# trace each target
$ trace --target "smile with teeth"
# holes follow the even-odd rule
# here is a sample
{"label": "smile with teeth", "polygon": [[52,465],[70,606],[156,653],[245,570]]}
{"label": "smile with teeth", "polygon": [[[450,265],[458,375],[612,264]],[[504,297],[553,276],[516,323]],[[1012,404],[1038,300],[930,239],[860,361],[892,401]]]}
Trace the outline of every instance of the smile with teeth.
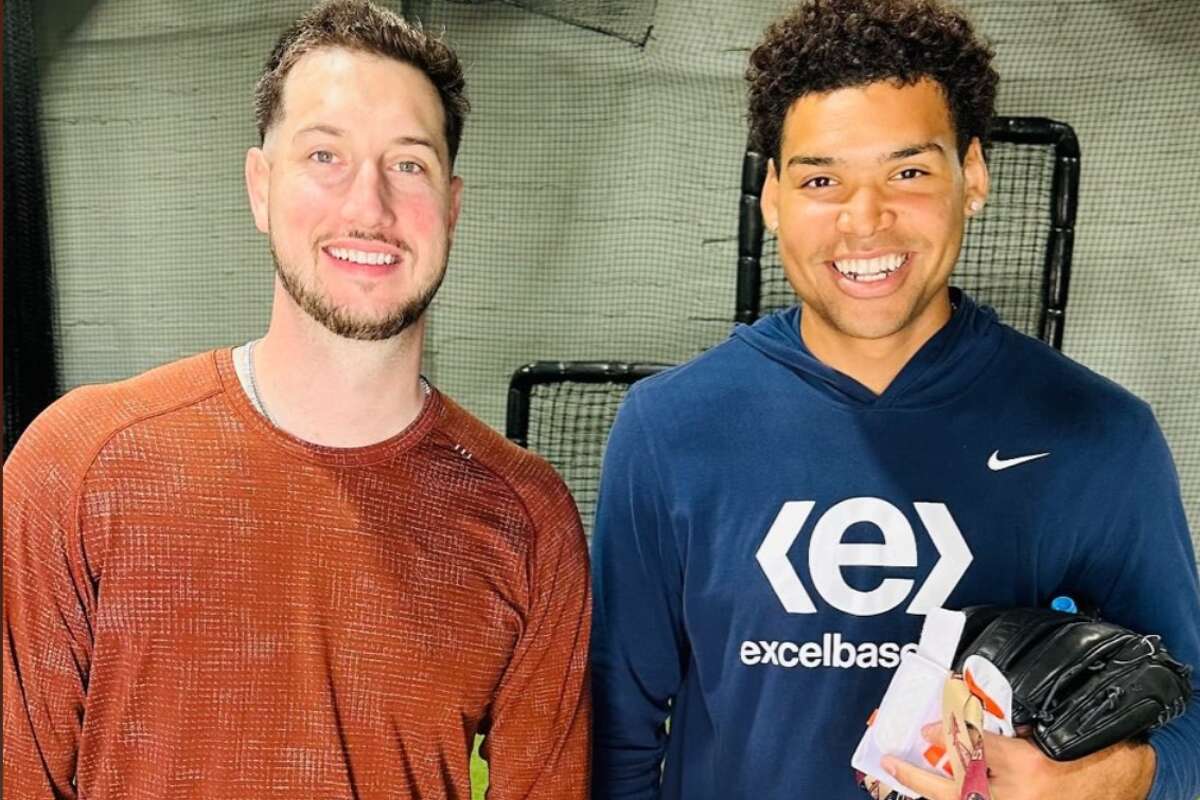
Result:
{"label": "smile with teeth", "polygon": [[367,265],[389,265],[395,263],[395,256],[388,253],[363,251],[337,247],[331,247],[326,249],[330,255],[340,260]]}
{"label": "smile with teeth", "polygon": [[871,282],[883,280],[904,265],[908,259],[908,254],[896,253],[868,259],[844,259],[832,261],[833,265],[842,276],[850,280],[858,282]]}

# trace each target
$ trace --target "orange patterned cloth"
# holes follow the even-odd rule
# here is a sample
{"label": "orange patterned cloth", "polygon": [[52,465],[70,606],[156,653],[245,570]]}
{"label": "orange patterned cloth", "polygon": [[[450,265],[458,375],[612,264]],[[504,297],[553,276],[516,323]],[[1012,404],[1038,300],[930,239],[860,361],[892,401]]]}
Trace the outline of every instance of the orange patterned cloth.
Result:
{"label": "orange patterned cloth", "polygon": [[75,390],[32,424],[4,467],[3,773],[5,798],[469,798],[469,755],[476,732],[485,733],[492,798],[585,798],[588,784],[590,717],[586,668],[590,602],[586,546],[575,508],[561,481],[542,460],[509,443],[435,390],[409,429],[382,443],[348,450],[312,446],[274,428],[252,408],[226,350],[195,356],[121,383]]}

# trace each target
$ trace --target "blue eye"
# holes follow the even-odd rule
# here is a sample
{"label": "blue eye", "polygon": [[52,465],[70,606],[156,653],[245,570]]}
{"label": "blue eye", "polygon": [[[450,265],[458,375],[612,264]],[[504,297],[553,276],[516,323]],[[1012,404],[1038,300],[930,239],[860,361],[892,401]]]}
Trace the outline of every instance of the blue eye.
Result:
{"label": "blue eye", "polygon": [[395,166],[396,171],[411,174],[419,174],[425,170],[419,163],[412,161],[402,161],[396,163]]}
{"label": "blue eye", "polygon": [[329,164],[333,163],[335,156],[329,151],[319,150],[314,152],[309,156],[310,160],[323,164]]}

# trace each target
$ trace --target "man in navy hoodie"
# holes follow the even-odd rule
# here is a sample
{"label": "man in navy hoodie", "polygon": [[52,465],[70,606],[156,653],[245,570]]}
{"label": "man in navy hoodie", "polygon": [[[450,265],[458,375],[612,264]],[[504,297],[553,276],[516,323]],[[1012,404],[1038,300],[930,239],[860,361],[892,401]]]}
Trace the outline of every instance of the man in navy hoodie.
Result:
{"label": "man in navy hoodie", "polygon": [[[803,306],[767,317],[683,366],[637,384],[620,412],[606,456],[595,529],[593,658],[595,717],[594,798],[707,798],[860,798],[848,760],[904,649],[912,649],[927,610],[984,603],[1041,607],[1061,593],[1097,606],[1106,619],[1162,638],[1176,658],[1200,666],[1200,603],[1195,562],[1170,453],[1148,406],[1123,389],[1009,327],[949,284],[968,216],[982,212],[989,189],[982,149],[998,79],[968,21],[930,0],[812,0],[775,24],[752,54],[749,69],[751,130],[771,162],[761,201],[766,225],[777,233],[781,260]],[[1105,797],[1190,800],[1200,793],[1200,704],[1141,743],[1123,743],[1072,763],[1054,763],[1028,741],[988,738],[987,753],[996,800]],[[949,780],[896,763],[899,780],[938,800],[958,797]]]}

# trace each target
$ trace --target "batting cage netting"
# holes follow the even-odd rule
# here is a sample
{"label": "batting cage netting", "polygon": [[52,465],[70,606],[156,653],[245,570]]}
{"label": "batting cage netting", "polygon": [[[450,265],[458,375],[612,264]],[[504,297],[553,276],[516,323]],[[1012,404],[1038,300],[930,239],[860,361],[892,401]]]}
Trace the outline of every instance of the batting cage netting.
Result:
{"label": "batting cage netting", "polygon": [[[746,145],[744,72],[748,50],[787,4],[778,0],[671,0],[458,2],[393,0],[389,5],[445,34],[466,64],[471,112],[456,169],[465,181],[464,206],[446,281],[432,308],[425,369],[432,382],[502,431],[511,377],[518,366],[539,360],[674,364],[725,338],[738,312],[739,213]],[[13,321],[12,304],[36,302],[36,292],[14,294],[7,280],[14,271],[49,271],[51,291],[46,317],[57,389],[123,378],[185,354],[255,338],[266,329],[273,274],[266,243],[253,227],[243,186],[243,153],[257,142],[250,100],[255,80],[279,32],[309,6],[309,1],[164,3],[154,0],[34,3],[40,112],[30,111],[27,128],[40,147],[17,149],[6,118],[6,174],[29,151],[43,158],[49,259],[17,262],[10,240],[6,184],[6,325]],[[1075,131],[1081,156],[1069,284],[1061,344],[1063,351],[1150,401],[1174,451],[1193,530],[1200,531],[1200,316],[1199,148],[1194,111],[1200,104],[1200,4],[1188,2],[1081,0],[968,0],[963,3],[998,53],[1001,116],[1060,120]],[[992,151],[996,194],[970,232],[960,280],[1022,330],[1039,335],[1055,160],[1000,141]],[[763,309],[791,301],[778,283],[759,297]],[[773,253],[769,240],[761,253],[765,272]],[[34,358],[9,346],[7,358]]]}
{"label": "batting cage netting", "polygon": [[505,428],[507,438],[539,453],[556,466],[576,502],[586,535],[591,536],[605,442],[626,393],[634,382],[664,369],[666,365],[644,365],[598,362],[537,362],[519,367],[510,383]]}

